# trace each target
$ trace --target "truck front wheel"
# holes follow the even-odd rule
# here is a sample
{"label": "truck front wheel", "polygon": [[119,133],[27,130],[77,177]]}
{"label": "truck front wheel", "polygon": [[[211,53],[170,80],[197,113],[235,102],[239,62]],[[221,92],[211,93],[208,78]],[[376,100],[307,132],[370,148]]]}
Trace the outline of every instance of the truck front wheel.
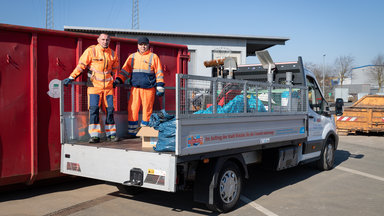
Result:
{"label": "truck front wheel", "polygon": [[236,204],[239,199],[242,187],[242,183],[243,179],[242,174],[236,164],[230,161],[224,163],[217,179],[217,184],[214,190],[214,201],[213,205],[208,205],[208,208],[220,212],[227,212],[234,208]]}
{"label": "truck front wheel", "polygon": [[335,145],[333,139],[328,138],[326,142],[324,147],[322,151],[320,160],[319,160],[317,165],[319,169],[323,171],[327,170],[331,170],[334,166],[335,156]]}

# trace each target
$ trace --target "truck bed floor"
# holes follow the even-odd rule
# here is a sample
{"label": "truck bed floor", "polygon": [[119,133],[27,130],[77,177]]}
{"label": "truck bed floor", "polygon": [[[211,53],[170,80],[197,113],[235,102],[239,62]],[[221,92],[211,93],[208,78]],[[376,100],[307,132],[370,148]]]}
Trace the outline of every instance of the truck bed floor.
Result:
{"label": "truck bed floor", "polygon": [[129,150],[140,151],[151,152],[155,152],[152,147],[142,147],[142,143],[141,138],[136,138],[132,139],[125,139],[121,140],[118,142],[114,142],[102,141],[99,143],[95,143],[81,142],[73,144],[74,145],[80,145],[91,146],[99,148],[109,148],[120,149]]}

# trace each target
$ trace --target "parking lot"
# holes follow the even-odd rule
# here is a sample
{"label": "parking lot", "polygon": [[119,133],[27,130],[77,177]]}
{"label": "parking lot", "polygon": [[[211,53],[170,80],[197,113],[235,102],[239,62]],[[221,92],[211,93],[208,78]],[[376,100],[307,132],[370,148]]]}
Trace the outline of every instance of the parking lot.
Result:
{"label": "parking lot", "polygon": [[[332,171],[320,172],[309,165],[276,172],[253,168],[250,173],[250,179],[246,181],[239,204],[235,210],[224,215],[294,215],[298,216],[311,215],[383,215],[384,209],[384,136],[353,135],[340,137],[339,147],[336,153],[336,166]],[[186,192],[170,193],[148,190],[134,197],[118,193],[115,187],[98,181],[82,179],[58,184],[0,193],[0,215],[67,215],[80,216],[91,215],[95,216],[108,215],[210,215],[215,214],[207,209],[204,205],[193,202],[193,192]]]}

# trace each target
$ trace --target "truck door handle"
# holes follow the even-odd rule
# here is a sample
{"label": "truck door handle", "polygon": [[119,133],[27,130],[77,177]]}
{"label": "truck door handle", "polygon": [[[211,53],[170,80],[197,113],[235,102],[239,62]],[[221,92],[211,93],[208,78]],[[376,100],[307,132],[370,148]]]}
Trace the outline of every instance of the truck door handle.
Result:
{"label": "truck door handle", "polygon": [[314,116],[309,115],[308,117],[310,118],[314,118]]}

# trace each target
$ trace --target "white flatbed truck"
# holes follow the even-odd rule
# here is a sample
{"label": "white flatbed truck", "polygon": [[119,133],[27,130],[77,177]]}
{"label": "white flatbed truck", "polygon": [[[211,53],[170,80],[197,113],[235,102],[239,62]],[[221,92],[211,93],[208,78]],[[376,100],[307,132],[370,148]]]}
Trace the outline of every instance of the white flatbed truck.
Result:
{"label": "white flatbed truck", "polygon": [[[313,74],[304,68],[300,56],[297,62],[275,64],[267,70],[260,65],[240,66],[234,73],[235,79],[225,79],[178,74],[175,88],[176,104],[175,111],[176,123],[175,152],[157,152],[152,148],[143,147],[141,139],[124,139],[117,143],[105,142],[94,144],[87,143],[78,133],[79,128],[84,128],[88,112],[77,113],[70,108],[75,101],[73,87],[62,87],[61,108],[61,140],[62,144],[61,173],[101,180],[116,184],[120,191],[131,192],[139,188],[147,188],[170,192],[174,192],[193,188],[195,201],[205,203],[210,209],[222,212],[227,212],[234,208],[239,199],[244,180],[248,178],[248,165],[258,163],[280,170],[315,161],[321,170],[330,170],[334,165],[334,155],[338,142],[334,120],[327,108],[327,104]],[[123,133],[127,123],[127,113],[115,113],[119,136],[124,137]],[[240,111],[223,113],[222,108],[236,97],[241,98]],[[205,114],[197,111],[211,110]],[[83,119],[81,124],[79,118]]]}

